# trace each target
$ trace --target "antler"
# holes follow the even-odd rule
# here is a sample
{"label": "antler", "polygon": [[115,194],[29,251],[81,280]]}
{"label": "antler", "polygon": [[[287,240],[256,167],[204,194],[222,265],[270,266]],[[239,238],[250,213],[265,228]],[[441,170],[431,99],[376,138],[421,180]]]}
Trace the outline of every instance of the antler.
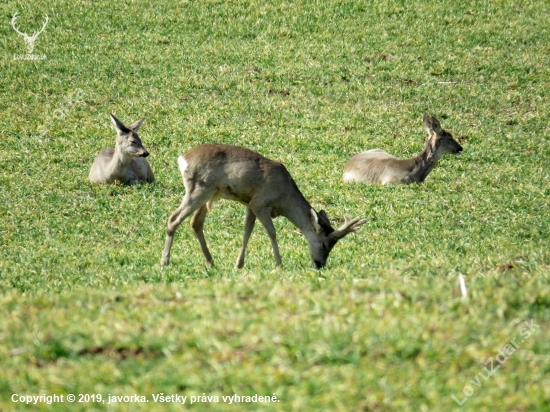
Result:
{"label": "antler", "polygon": [[345,216],[345,223],[339,228],[335,230],[328,236],[338,240],[342,238],[348,234],[355,231],[359,229],[359,227],[367,222],[367,220],[359,218],[359,217],[352,219],[348,216]]}
{"label": "antler", "polygon": [[39,34],[44,30],[49,21],[49,19],[48,15],[45,15],[46,19],[43,24],[42,28],[37,32],[35,32],[32,36],[28,36],[26,33],[20,32],[16,26],[15,25],[16,21],[19,17],[18,12],[16,12],[13,16],[11,21],[13,29],[20,35],[26,38],[36,39]]}
{"label": "antler", "polygon": [[48,15],[45,15],[46,19],[42,27],[39,31],[34,33],[32,37],[35,38],[44,30],[49,21],[49,19]]}
{"label": "antler", "polygon": [[26,36],[26,33],[23,33],[19,31],[15,25],[15,23],[18,17],[18,12],[16,12],[13,16],[11,21],[13,29],[20,35],[22,36]]}

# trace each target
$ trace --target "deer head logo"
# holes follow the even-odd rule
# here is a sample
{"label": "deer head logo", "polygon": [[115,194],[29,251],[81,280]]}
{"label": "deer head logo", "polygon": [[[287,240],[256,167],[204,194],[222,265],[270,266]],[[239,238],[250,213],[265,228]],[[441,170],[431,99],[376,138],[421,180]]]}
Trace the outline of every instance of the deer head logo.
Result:
{"label": "deer head logo", "polygon": [[15,23],[18,17],[18,11],[13,16],[11,23],[13,28],[18,34],[22,36],[26,44],[27,54],[32,54],[34,47],[34,43],[39,35],[45,28],[49,20],[49,16],[45,15],[46,18],[41,29],[30,36],[28,34],[20,32],[16,26]]}

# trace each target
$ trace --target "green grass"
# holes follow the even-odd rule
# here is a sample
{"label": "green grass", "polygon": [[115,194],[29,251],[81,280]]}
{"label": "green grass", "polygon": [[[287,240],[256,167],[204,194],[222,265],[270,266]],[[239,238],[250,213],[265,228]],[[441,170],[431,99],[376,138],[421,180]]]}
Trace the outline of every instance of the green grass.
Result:
{"label": "green grass", "polygon": [[[550,65],[550,7],[547,1],[355,2],[203,2],[7,1],[0,4],[0,91],[0,312],[0,410],[28,410],[11,395],[91,394],[148,396],[148,404],[65,403],[28,407],[33,410],[227,410],[444,411],[460,409],[451,396],[463,400],[466,385],[474,389],[461,410],[550,411],[550,281],[550,169]],[[275,220],[283,265],[276,269],[266,232],[258,225],[250,241],[244,270],[233,269],[241,241],[245,210],[237,203],[220,202],[207,217],[205,232],[216,266],[208,269],[187,221],[177,230],[170,267],[159,267],[168,215],[180,204],[184,191],[176,163],[178,154],[205,141],[243,145],[285,164],[313,208],[325,210],[336,226],[345,215],[365,217],[368,223],[334,247],[325,270],[314,271],[304,238],[286,219]],[[411,157],[424,147],[422,114],[433,113],[464,147],[462,155],[445,157],[422,185],[388,187],[344,184],[341,179],[344,163],[359,151],[378,146],[399,157]],[[140,133],[157,180],[152,186],[91,186],[86,177],[97,151],[114,144],[109,112],[128,124],[145,116]],[[472,384],[498,351],[519,335],[524,321],[540,324],[491,378]],[[17,10],[19,30],[33,33],[48,13],[51,21],[35,42],[35,54],[48,56],[40,61],[13,60],[26,52],[23,40],[9,25]],[[219,397],[220,403],[171,404],[154,402],[152,394]],[[279,402],[227,405],[222,395],[276,395]],[[458,276],[465,276],[469,299],[461,299]]]}

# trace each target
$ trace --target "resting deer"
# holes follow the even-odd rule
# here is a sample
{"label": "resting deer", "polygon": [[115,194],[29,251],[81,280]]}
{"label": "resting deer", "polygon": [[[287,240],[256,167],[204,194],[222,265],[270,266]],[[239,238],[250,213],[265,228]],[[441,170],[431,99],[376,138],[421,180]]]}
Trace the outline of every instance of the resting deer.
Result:
{"label": "resting deer", "polygon": [[350,182],[354,181],[366,183],[385,184],[407,184],[415,182],[422,183],[444,154],[459,154],[463,149],[450,133],[441,128],[440,123],[436,118],[424,115],[424,126],[429,136],[424,150],[413,159],[399,159],[380,149],[372,149],[358,154],[352,157],[345,167],[343,177],[344,182]]}
{"label": "resting deer", "polygon": [[145,119],[142,119],[127,127],[114,116],[111,113],[110,117],[117,133],[115,148],[103,149],[98,155],[92,165],[89,175],[90,181],[94,183],[112,183],[116,181],[125,184],[133,184],[147,182],[154,182],[154,176],[149,164],[145,158],[149,155],[148,151],[144,148],[137,132]]}
{"label": "resting deer", "polygon": [[203,227],[206,215],[217,199],[222,198],[238,201],[246,206],[243,243],[236,264],[237,269],[243,267],[246,247],[257,217],[265,228],[270,239],[276,264],[282,264],[272,218],[283,215],[299,228],[308,241],[310,254],[316,267],[320,268],[324,266],[330,252],[337,242],[348,234],[355,231],[367,221],[358,218],[352,219],[346,218],[344,224],[336,230],[332,227],[324,211],[316,212],[305,199],[284,165],[243,147],[219,144],[203,144],[184,153],[178,157],[179,168],[182,175],[186,192],[181,204],[169,218],[165,245],[161,262],[164,266],[169,264],[171,248],[175,231],[186,218],[194,212],[191,223],[207,263],[213,265],[213,260],[205,241]]}

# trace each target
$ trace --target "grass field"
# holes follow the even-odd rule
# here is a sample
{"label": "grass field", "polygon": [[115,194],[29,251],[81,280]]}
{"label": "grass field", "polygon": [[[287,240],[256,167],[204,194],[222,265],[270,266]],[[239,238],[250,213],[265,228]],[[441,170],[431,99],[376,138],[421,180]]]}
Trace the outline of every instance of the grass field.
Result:
{"label": "grass field", "polygon": [[[264,411],[550,411],[550,95],[550,4],[546,1],[311,1],[111,1],[5,1],[0,4],[0,313],[0,410],[85,411],[259,410]],[[250,241],[244,270],[233,269],[242,238],[244,207],[221,201],[207,217],[205,232],[216,265],[208,269],[187,221],[177,231],[169,268],[159,266],[168,215],[180,204],[184,191],[175,158],[182,152],[205,141],[243,145],[284,163],[313,207],[326,210],[336,227],[346,215],[367,218],[365,226],[336,245],[324,270],[314,270],[304,237],[284,218],[275,221],[283,265],[276,268],[266,231],[258,224]],[[425,145],[422,117],[425,112],[435,115],[465,148],[460,156],[445,156],[422,185],[384,187],[342,183],[341,177],[346,160],[361,151],[378,146],[399,157],[412,157]],[[109,112],[128,124],[145,116],[140,132],[157,182],[141,186],[94,186],[86,178],[97,151],[115,144]],[[25,43],[9,24],[16,11],[18,30],[32,34],[48,14],[50,22],[36,40],[33,53],[40,60],[25,60]],[[64,395],[63,403],[26,406],[20,396]],[[226,396],[258,394],[278,401],[229,403]],[[111,402],[111,396],[145,396],[148,403]],[[187,396],[185,405],[159,401],[158,394]],[[68,403],[68,394],[88,394],[83,403]],[[469,297],[463,299],[457,278],[463,274]]]}

